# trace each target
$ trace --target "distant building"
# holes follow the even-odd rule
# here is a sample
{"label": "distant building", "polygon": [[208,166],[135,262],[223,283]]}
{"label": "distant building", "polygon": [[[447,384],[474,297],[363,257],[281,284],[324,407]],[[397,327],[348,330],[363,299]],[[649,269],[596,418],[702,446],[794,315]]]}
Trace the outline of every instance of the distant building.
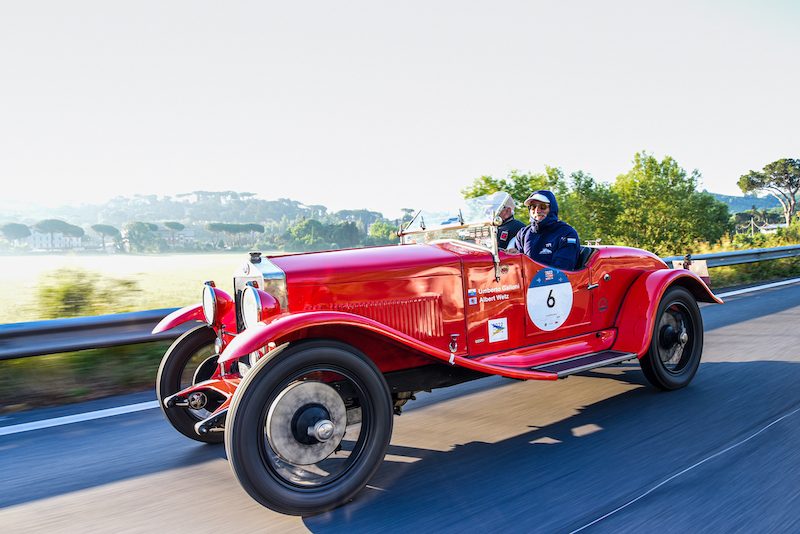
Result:
{"label": "distant building", "polygon": [[171,246],[180,246],[193,245],[196,241],[194,230],[185,229],[180,231],[175,231],[165,228],[159,228],[156,232],[156,236],[166,242]]}
{"label": "distant building", "polygon": [[31,249],[38,250],[71,250],[83,248],[82,237],[77,237],[67,236],[61,233],[40,233],[36,231],[32,231],[31,235],[25,240]]}
{"label": "distant building", "polygon": [[777,232],[778,229],[787,227],[786,223],[777,223],[773,224],[766,224],[760,227],[759,229],[762,234],[769,234]]}

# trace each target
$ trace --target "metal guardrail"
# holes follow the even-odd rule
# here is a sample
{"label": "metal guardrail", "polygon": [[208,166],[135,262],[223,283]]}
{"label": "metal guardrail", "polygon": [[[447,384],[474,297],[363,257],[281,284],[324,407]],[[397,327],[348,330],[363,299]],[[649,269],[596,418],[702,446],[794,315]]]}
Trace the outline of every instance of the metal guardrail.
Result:
{"label": "metal guardrail", "polygon": [[[709,268],[751,263],[800,256],[800,245],[789,245],[789,246],[726,252],[691,255],[691,260],[705,260]],[[672,261],[684,260],[684,256],[671,256],[673,257],[662,258],[669,266]]]}
{"label": "metal guardrail", "polygon": [[177,308],[153,310],[107,315],[6,324],[0,325],[0,360],[4,360],[57,353],[174,339],[178,337],[184,332],[199,323],[194,322],[154,336],[151,331],[162,318]]}
{"label": "metal guardrail", "polygon": [[[201,322],[192,321],[172,330],[155,335],[151,334],[152,329],[162,318],[177,308],[162,309],[109,315],[6,324],[0,326],[0,360],[4,360],[34,356],[163,340],[172,340]],[[709,268],[756,262],[800,256],[800,245],[728,252],[692,255],[691,260],[705,260]],[[683,260],[683,255],[663,258],[667,265],[672,265],[672,261]]]}

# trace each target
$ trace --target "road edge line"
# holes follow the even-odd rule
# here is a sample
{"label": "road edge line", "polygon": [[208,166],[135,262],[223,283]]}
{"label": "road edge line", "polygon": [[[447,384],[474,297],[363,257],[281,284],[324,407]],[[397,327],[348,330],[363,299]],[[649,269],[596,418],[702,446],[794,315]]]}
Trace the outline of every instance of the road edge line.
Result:
{"label": "road edge line", "polygon": [[157,408],[159,407],[158,401],[154,400],[145,402],[83,413],[13,425],[0,427],[0,436],[9,435],[81,422],[93,420]]}

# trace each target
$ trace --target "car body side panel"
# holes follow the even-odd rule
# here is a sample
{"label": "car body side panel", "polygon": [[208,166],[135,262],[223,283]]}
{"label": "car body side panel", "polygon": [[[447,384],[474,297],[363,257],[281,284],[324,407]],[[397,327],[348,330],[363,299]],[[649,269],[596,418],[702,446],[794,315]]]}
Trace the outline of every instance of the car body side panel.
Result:
{"label": "car body side panel", "polygon": [[651,342],[656,312],[662,297],[669,287],[676,285],[684,286],[692,292],[697,300],[708,302],[723,303],[708,288],[697,275],[687,270],[680,270],[663,269],[654,271],[642,273],[631,286],[623,302],[615,322],[618,329],[618,336],[613,348],[620,351],[636,353],[640,357],[646,353]]}
{"label": "car body side panel", "polygon": [[593,305],[591,317],[593,331],[612,327],[615,323],[620,307],[633,282],[645,272],[665,269],[666,265],[657,257],[645,251],[623,247],[604,247],[597,250],[589,262],[591,273],[591,283],[596,286],[593,290]]}
{"label": "car body side panel", "polygon": [[[218,360],[221,365],[260,349],[271,342],[278,344],[287,339],[291,339],[293,333],[315,328],[328,324],[343,327],[355,327],[384,336],[387,341],[396,342],[431,358],[432,362],[438,361],[460,366],[476,371],[521,379],[556,380],[558,375],[553,373],[484,364],[434,347],[396,330],[390,328],[372,319],[350,313],[331,311],[316,311],[280,315],[269,323],[260,323],[239,334],[225,349]],[[382,373],[393,369],[381,368]]]}

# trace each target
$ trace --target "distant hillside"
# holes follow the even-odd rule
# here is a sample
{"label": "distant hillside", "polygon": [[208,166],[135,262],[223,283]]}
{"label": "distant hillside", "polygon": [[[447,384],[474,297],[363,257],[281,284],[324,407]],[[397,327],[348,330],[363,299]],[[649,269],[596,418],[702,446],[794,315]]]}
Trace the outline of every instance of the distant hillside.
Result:
{"label": "distant hillside", "polygon": [[715,197],[715,199],[728,205],[731,214],[750,211],[754,205],[758,210],[762,210],[776,208],[781,208],[778,200],[771,196],[760,198],[754,195],[740,196],[732,196],[708,192]]}
{"label": "distant hillside", "polygon": [[65,220],[73,224],[86,226],[98,223],[120,226],[133,221],[143,221],[157,223],[164,221],[178,221],[188,225],[202,225],[208,222],[243,223],[259,223],[272,222],[285,224],[304,219],[315,219],[323,222],[360,221],[364,228],[383,218],[382,214],[368,209],[332,211],[321,205],[307,205],[292,199],[265,200],[256,198],[254,193],[226,191],[219,192],[195,191],[174,196],[138,195],[131,197],[116,197],[103,204],[72,206],[62,206],[53,208],[31,207],[25,209],[7,210],[0,222],[17,222],[30,225],[42,219],[53,218]]}

